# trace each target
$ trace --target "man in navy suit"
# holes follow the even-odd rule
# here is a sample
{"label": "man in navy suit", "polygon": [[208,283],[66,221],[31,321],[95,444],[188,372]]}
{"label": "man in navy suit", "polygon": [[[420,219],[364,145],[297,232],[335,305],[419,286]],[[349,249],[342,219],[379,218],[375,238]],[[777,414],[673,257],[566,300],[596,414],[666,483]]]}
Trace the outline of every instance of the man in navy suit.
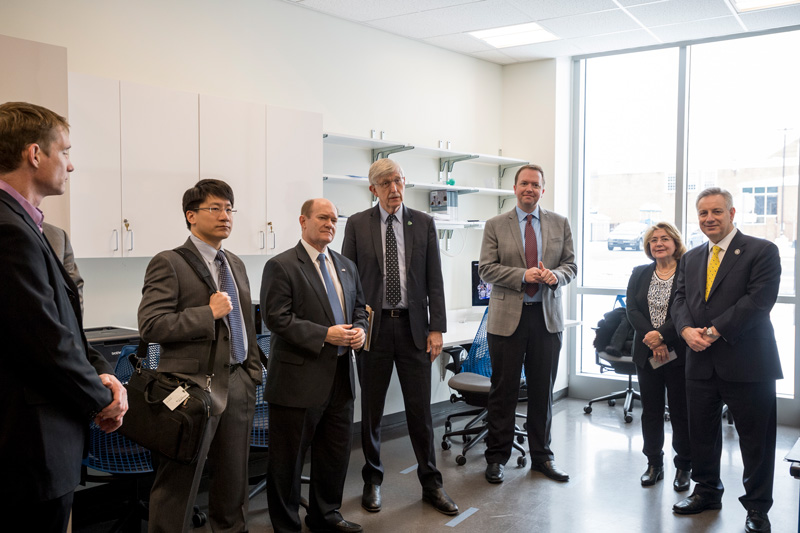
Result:
{"label": "man in navy suit", "polygon": [[342,253],[357,264],[367,302],[374,310],[371,344],[359,359],[359,376],[361,387],[362,429],[361,438],[364,455],[362,505],[367,511],[378,512],[381,508],[381,486],[385,472],[380,458],[381,424],[386,396],[394,366],[397,371],[402,390],[409,435],[418,464],[417,474],[423,490],[422,498],[440,512],[449,515],[458,514],[458,508],[443,489],[442,475],[436,467],[431,408],[431,362],[442,352],[442,334],[446,329],[444,286],[435,223],[428,214],[409,208],[403,204],[405,178],[401,166],[385,157],[373,163],[369,170],[370,191],[380,200],[376,207],[354,214],[348,219]]}
{"label": "man in navy suit", "polygon": [[[3,471],[0,487],[0,513],[14,531],[66,531],[74,490],[78,483],[91,418],[106,432],[117,430],[127,409],[126,392],[103,357],[89,346],[83,333],[79,292],[42,233],[43,215],[38,206],[45,196],[64,194],[69,173],[74,170],[69,158],[69,126],[64,118],[45,108],[27,103],[11,102],[0,105],[0,262],[3,266],[0,287],[0,336],[4,343],[0,357],[0,461]],[[24,526],[15,527],[17,519],[24,520]]]}
{"label": "man in navy suit", "polygon": [[715,187],[701,191],[696,202],[700,228],[709,239],[708,245],[696,247],[684,255],[679,266],[676,294],[671,313],[676,329],[687,342],[686,377],[693,470],[692,478],[696,483],[693,494],[672,507],[676,514],[692,514],[721,507],[723,487],[720,477],[720,461],[722,446],[721,411],[723,403],[727,405],[735,420],[744,467],[743,480],[746,494],[739,498],[747,513],[745,528],[746,532],[769,532],[770,524],[767,514],[773,503],[772,497],[776,438],[776,380],[783,377],[770,313],[777,299],[781,270],[778,248],[770,241],[745,235],[733,226],[735,212],[730,192]]}
{"label": "man in navy suit", "polygon": [[306,448],[311,447],[311,482],[308,512],[305,521],[311,531],[359,532],[362,526],[343,519],[340,511],[351,446],[355,389],[355,377],[352,363],[353,351],[363,348],[367,321],[364,298],[356,266],[349,260],[328,247],[334,238],[338,216],[335,206],[325,198],[304,202],[301,211],[302,238],[296,246],[268,261],[264,268],[261,289],[261,310],[272,335],[265,398],[269,403],[271,428],[267,477],[267,496],[272,524],[276,532],[300,531],[302,526],[299,519],[300,480]]}

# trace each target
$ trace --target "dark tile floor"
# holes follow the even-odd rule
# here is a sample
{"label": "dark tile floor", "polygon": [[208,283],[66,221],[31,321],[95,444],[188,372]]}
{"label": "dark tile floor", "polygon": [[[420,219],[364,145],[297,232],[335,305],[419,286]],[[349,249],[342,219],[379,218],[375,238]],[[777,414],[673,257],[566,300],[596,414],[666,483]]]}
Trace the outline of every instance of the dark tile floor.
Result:
{"label": "dark tile floor", "polygon": [[[638,405],[632,423],[624,424],[620,408],[597,403],[591,416],[583,413],[584,400],[564,399],[554,405],[552,440],[557,463],[572,476],[568,483],[557,483],[525,468],[516,468],[516,451],[509,463],[504,484],[490,485],[484,479],[483,445],[479,445],[468,453],[466,465],[457,466],[454,459],[461,451],[457,441],[449,451],[442,451],[437,442],[438,465],[443,474],[446,489],[460,507],[461,515],[452,518],[440,514],[421,501],[421,491],[414,469],[415,459],[408,439],[402,435],[385,440],[382,453],[387,473],[383,487],[383,511],[372,514],[360,508],[362,458],[360,448],[353,447],[342,512],[345,518],[363,525],[365,531],[380,532],[549,532],[560,533],[583,532],[644,532],[648,533],[675,532],[727,533],[744,531],[745,512],[736,498],[743,493],[741,460],[735,428],[726,424],[723,433],[722,479],[726,487],[722,509],[688,517],[673,515],[671,506],[683,497],[672,490],[673,466],[668,458],[665,480],[650,488],[642,488],[638,479],[647,464],[641,452],[642,442]],[[780,426],[778,432],[774,503],[770,516],[774,533],[798,532],[798,499],[800,495],[800,482],[789,475],[789,465],[782,459],[800,435],[800,428]],[[250,532],[271,531],[263,492],[250,503]],[[440,440],[443,430],[440,424],[436,431]],[[667,423],[667,445],[672,431]],[[195,531],[212,531],[206,526]]]}

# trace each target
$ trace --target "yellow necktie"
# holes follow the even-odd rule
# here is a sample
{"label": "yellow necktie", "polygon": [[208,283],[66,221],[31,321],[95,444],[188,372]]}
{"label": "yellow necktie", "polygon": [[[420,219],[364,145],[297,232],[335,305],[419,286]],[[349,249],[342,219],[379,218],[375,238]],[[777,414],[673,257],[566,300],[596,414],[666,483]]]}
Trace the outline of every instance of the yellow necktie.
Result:
{"label": "yellow necktie", "polygon": [[712,249],[712,256],[710,260],[708,265],[706,286],[705,293],[705,300],[707,301],[714,280],[720,265],[719,255],[720,247],[715,245]]}

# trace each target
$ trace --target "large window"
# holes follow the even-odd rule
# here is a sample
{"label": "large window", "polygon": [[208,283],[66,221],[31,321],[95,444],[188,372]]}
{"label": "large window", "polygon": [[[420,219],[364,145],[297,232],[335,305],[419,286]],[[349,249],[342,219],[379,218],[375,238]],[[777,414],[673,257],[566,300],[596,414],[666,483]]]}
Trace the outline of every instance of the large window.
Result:
{"label": "large window", "polygon": [[779,302],[771,314],[776,329],[785,379],[778,382],[779,394],[794,395],[796,289],[795,284],[795,254],[798,214],[798,140],[800,136],[800,72],[788,60],[800,46],[800,31],[776,34],[580,60],[579,65],[581,138],[579,168],[574,184],[580,192],[576,214],[580,220],[580,274],[577,286],[578,317],[584,322],[579,332],[577,372],[586,375],[599,373],[592,344],[596,322],[614,305],[616,294],[624,294],[632,267],[649,262],[642,250],[641,236],[648,226],[662,220],[674,223],[681,230],[688,249],[707,242],[698,226],[694,205],[697,192],[712,185],[728,189],[734,197],[736,227],[745,233],[772,240],[780,249],[782,271]]}

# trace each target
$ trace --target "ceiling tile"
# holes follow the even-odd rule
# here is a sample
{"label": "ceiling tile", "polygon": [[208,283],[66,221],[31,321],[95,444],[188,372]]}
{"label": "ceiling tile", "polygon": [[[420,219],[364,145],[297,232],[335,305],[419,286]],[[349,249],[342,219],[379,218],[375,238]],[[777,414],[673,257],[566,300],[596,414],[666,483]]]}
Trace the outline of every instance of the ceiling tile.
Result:
{"label": "ceiling tile", "polygon": [[613,0],[507,0],[513,5],[530,16],[535,21],[596,12],[600,11],[618,9]]}
{"label": "ceiling tile", "polygon": [[740,14],[740,17],[749,31],[756,31],[798,25],[800,25],[800,5],[794,5],[753,12]]}
{"label": "ceiling tile", "polygon": [[290,3],[330,14],[337,17],[360,22],[397,16],[459,5],[479,2],[484,0],[405,0],[401,1],[387,0],[303,0],[296,2],[289,1]]}
{"label": "ceiling tile", "polygon": [[594,36],[584,37],[570,40],[570,43],[576,46],[582,50],[582,54],[590,54],[634,48],[657,45],[658,41],[644,30],[641,29],[633,31]]}
{"label": "ceiling tile", "polygon": [[589,14],[572,16],[539,21],[540,25],[558,37],[564,39],[581,37],[606,33],[612,33],[640,29],[638,24],[620,9]]}
{"label": "ceiling tile", "polygon": [[466,33],[432,37],[424,40],[427,43],[447,49],[463,53],[469,53],[490,50],[496,50],[491,45]]}
{"label": "ceiling tile", "polygon": [[497,50],[491,50],[487,51],[477,52],[470,54],[471,56],[498,64],[505,65],[518,62],[508,56]]}
{"label": "ceiling tile", "polygon": [[708,19],[733,15],[725,0],[670,0],[666,2],[653,3],[629,7],[628,11],[643,24],[648,27]]}
{"label": "ceiling tile", "polygon": [[547,58],[562,57],[567,57],[583,53],[581,49],[575,45],[570,41],[561,40],[507,48],[502,49],[503,53],[520,62]]}
{"label": "ceiling tile", "polygon": [[531,22],[531,18],[503,0],[485,0],[485,1],[433,10],[373,21],[368,24],[379,29],[418,39],[423,39],[437,36],[525,23]]}
{"label": "ceiling tile", "polygon": [[666,42],[676,42],[702,39],[733,34],[742,33],[743,30],[737,20],[732,16],[710,19],[663,26],[653,27],[649,29],[659,38]]}
{"label": "ceiling tile", "polygon": [[628,7],[647,4],[656,3],[662,3],[671,1],[669,0],[616,0],[624,7]]}

